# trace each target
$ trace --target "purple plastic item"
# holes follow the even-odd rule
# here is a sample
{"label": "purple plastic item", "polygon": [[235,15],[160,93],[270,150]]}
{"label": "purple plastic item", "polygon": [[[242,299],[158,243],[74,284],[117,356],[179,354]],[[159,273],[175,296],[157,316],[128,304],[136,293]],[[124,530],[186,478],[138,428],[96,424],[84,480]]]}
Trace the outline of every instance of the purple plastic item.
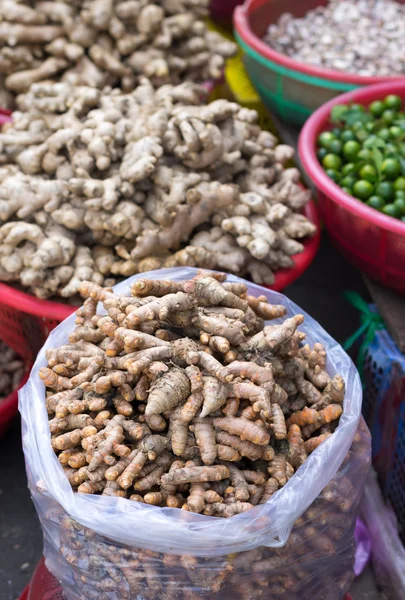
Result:
{"label": "purple plastic item", "polygon": [[377,582],[387,593],[390,600],[405,600],[405,551],[398,534],[398,527],[394,512],[385,505],[377,480],[376,472],[371,469],[366,480],[366,484],[360,506],[360,514],[370,534],[372,542],[372,562]]}
{"label": "purple plastic item", "polygon": [[354,534],[356,543],[356,550],[355,557],[354,572],[357,578],[361,574],[367,565],[371,557],[372,545],[372,541],[371,536],[367,528],[361,519],[358,517],[356,521],[356,525]]}

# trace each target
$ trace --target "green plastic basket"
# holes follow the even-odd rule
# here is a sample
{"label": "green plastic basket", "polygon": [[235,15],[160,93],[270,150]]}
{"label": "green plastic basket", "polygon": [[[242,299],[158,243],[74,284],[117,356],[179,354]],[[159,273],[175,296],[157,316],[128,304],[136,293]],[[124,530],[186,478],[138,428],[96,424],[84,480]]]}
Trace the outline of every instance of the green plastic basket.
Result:
{"label": "green plastic basket", "polygon": [[283,67],[264,58],[242,41],[240,37],[236,35],[237,42],[245,53],[243,59],[247,71],[252,82],[267,108],[273,111],[288,123],[301,126],[312,113],[323,104],[340,94],[358,87],[352,84],[342,84],[317,78]]}
{"label": "green plastic basket", "polygon": [[244,5],[236,8],[234,15],[234,26],[235,38],[244,54],[243,60],[247,71],[252,82],[267,108],[279,115],[282,119],[292,124],[301,126],[316,109],[336,96],[362,86],[394,79],[385,77],[366,77],[350,73],[335,71],[298,62],[270,48],[262,39],[269,25],[276,22],[283,13],[288,12],[300,18],[310,9],[326,4],[326,0],[246,0]]}

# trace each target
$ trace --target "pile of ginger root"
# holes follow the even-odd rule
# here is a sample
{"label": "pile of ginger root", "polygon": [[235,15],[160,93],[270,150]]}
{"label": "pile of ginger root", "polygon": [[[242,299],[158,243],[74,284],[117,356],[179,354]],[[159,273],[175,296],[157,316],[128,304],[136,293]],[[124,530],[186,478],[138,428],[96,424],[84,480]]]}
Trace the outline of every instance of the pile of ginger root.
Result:
{"label": "pile of ginger root", "polygon": [[[305,318],[300,313],[285,319],[285,306],[269,304],[264,296],[252,296],[243,282],[227,282],[225,274],[199,271],[194,278],[184,281],[138,279],[132,284],[130,296],[116,294],[91,282],[81,282],[80,291],[85,301],[77,313],[76,325],[66,345],[46,350],[48,365],[41,368],[39,374],[45,386],[52,446],[73,489],[81,493],[115,496],[162,507],[166,506],[217,517],[232,517],[268,500],[285,485],[312,452],[335,431],[343,410],[346,383],[338,373],[331,377],[326,370],[326,351],[322,343],[304,344],[305,334],[298,330]],[[99,301],[105,308],[104,316],[96,312]],[[277,319],[277,325],[265,323]]]}
{"label": "pile of ginger root", "polygon": [[22,380],[25,370],[24,362],[16,353],[13,349],[8,346],[0,339],[0,403],[15,390],[17,389]]}
{"label": "pile of ginger root", "polygon": [[208,0],[52,0],[0,0],[0,85],[3,89],[0,95],[0,107],[13,108],[14,95],[27,91],[31,84],[51,80],[62,81],[77,85],[87,85],[101,89],[107,85],[120,87],[127,92],[135,88],[140,76],[148,76],[155,86],[187,80],[201,82],[222,77],[226,57],[236,54],[236,45],[208,28],[203,19],[208,15]]}
{"label": "pile of ginger root", "polygon": [[131,94],[109,88],[103,90],[60,83],[37,83],[18,98],[19,109],[0,134],[0,280],[21,286],[40,298],[61,297],[74,299],[80,282],[86,280],[107,287],[128,276],[160,268],[186,265],[232,272],[261,284],[272,285],[276,269],[294,266],[292,256],[304,250],[302,239],[315,233],[317,227],[301,213],[311,195],[299,185],[299,171],[285,166],[294,154],[291,147],[278,143],[271,133],[260,128],[256,112],[224,99],[205,104],[206,93],[201,86],[188,82],[176,86],[165,85],[156,90],[148,79],[143,79]]}

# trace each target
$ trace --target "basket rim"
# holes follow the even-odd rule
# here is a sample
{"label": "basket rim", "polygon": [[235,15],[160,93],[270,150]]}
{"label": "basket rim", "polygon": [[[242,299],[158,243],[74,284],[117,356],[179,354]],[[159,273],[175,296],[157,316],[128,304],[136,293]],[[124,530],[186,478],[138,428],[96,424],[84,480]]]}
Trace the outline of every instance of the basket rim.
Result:
{"label": "basket rim", "polygon": [[[46,300],[42,300],[26,292],[17,289],[5,283],[0,282],[0,303],[7,306],[32,315],[52,320],[62,321],[76,311],[80,305],[66,305],[60,302]],[[304,251],[291,257],[295,265],[287,269],[280,269],[275,272],[275,278],[274,283],[270,286],[264,286],[276,291],[281,291],[286,287],[294,282],[308,267],[316,256],[320,243],[320,220],[317,208],[312,197],[304,208],[303,213],[317,228],[314,236],[303,241]],[[301,183],[302,189],[307,189]]]}
{"label": "basket rim", "polygon": [[377,99],[391,93],[399,93],[405,101],[405,78],[399,80],[381,83],[354,90],[338,96],[324,104],[309,117],[300,133],[298,145],[298,154],[304,169],[311,178],[318,189],[336,203],[340,205],[353,214],[389,232],[405,237],[405,224],[393,217],[383,214],[361,202],[361,201],[346,193],[334,182],[327,175],[322,168],[316,155],[316,138],[319,133],[328,128],[331,109],[336,105],[351,102],[362,103],[362,99],[368,103],[373,99]]}
{"label": "basket rim", "polygon": [[0,281],[0,303],[7,306],[32,315],[52,320],[62,321],[73,313],[79,307],[76,305],[68,305],[47,300],[42,300],[32,295],[4,283]]}
{"label": "basket rim", "polygon": [[300,72],[309,76],[321,78],[343,84],[352,85],[359,85],[363,86],[382,82],[393,81],[402,77],[398,76],[364,76],[344,71],[338,71],[301,62],[287,56],[273,49],[260,39],[253,31],[250,26],[249,17],[256,9],[272,1],[270,0],[246,0],[242,6],[237,6],[234,12],[233,22],[235,30],[246,44],[264,58],[283,66],[291,70]]}

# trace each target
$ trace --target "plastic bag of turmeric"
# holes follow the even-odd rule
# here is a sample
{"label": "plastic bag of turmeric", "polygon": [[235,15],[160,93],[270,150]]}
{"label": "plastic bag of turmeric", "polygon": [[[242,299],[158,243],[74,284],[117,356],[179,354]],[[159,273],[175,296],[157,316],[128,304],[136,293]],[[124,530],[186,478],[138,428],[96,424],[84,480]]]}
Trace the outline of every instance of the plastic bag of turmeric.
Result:
{"label": "plastic bag of turmeric", "polygon": [[[39,369],[47,364],[45,350],[65,344],[74,326],[74,316],[70,317],[51,333],[34,366],[29,381],[20,393],[20,409],[23,425],[23,443],[30,489],[44,532],[46,565],[62,584],[67,600],[91,599],[186,600],[205,598],[212,600],[240,599],[337,600],[347,591],[352,580],[355,545],[353,534],[357,509],[370,461],[370,435],[360,419],[362,392],[358,373],[347,354],[318,324],[284,296],[256,285],[248,283],[250,294],[266,296],[271,303],[285,305],[288,316],[303,313],[306,321],[299,329],[305,332],[309,343],[321,342],[327,349],[327,370],[330,375],[340,372],[346,383],[344,411],[337,429],[302,465],[288,483],[265,503],[229,519],[214,518],[173,508],[161,508],[121,498],[74,493],[51,446],[44,387],[38,376]],[[196,269],[180,268],[137,275],[116,286],[115,291],[122,294],[128,291],[132,282],[138,278],[185,280],[196,275]],[[243,282],[240,278],[230,276],[228,281]]]}

